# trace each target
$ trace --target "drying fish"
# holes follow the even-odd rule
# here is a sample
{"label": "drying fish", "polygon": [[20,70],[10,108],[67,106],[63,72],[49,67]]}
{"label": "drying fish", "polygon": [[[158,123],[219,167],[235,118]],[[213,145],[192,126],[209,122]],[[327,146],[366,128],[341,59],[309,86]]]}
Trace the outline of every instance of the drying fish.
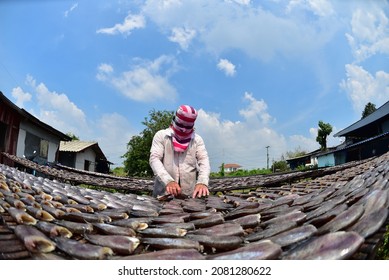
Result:
{"label": "drying fish", "polygon": [[229,222],[240,224],[244,229],[249,228],[253,228],[257,226],[260,222],[261,215],[259,214],[251,214],[253,215],[248,215],[244,216],[234,219],[230,220]]}
{"label": "drying fish", "polygon": [[276,224],[288,222],[295,222],[298,224],[304,222],[307,215],[304,213],[300,211],[293,211],[286,214],[279,216],[277,216],[269,220],[262,222],[261,221],[261,226],[265,227],[271,224]]}
{"label": "drying fish", "polygon": [[96,260],[107,259],[108,257],[113,255],[113,250],[108,247],[85,243],[80,242],[75,240],[62,237],[55,238],[55,242],[58,248],[65,253],[79,259]]}
{"label": "drying fish", "polygon": [[157,212],[153,210],[148,211],[142,210],[132,210],[134,211],[130,211],[130,216],[135,217],[157,217],[159,216],[158,212]]}
{"label": "drying fish", "polygon": [[67,214],[66,213],[66,212],[60,209],[57,209],[57,208],[45,205],[42,205],[42,209],[46,211],[56,218],[58,219]]}
{"label": "drying fish", "polygon": [[120,259],[131,260],[205,260],[205,257],[196,249],[164,249],[166,250],[161,250],[152,252],[127,256],[119,258]]}
{"label": "drying fish", "polygon": [[25,209],[26,205],[20,200],[10,196],[6,196],[5,198],[5,202],[6,201],[12,206],[10,207],[14,207],[20,209]]}
{"label": "drying fish", "polygon": [[175,214],[171,214],[173,215],[169,215],[159,216],[152,219],[152,222],[156,224],[167,223],[184,223],[185,221],[183,216],[175,216]]}
{"label": "drying fish", "polygon": [[201,219],[206,218],[216,213],[217,211],[216,209],[212,208],[211,208],[204,211],[198,212],[194,212],[190,213],[190,220],[197,219]]}
{"label": "drying fish", "polygon": [[184,212],[182,208],[164,208],[159,211],[159,215],[166,215],[175,214],[182,213]]}
{"label": "drying fish", "polygon": [[285,259],[304,260],[337,260],[346,259],[356,252],[364,242],[364,238],[355,232],[337,231],[339,232],[334,232],[323,235],[313,240],[309,240],[292,250],[286,254]]}
{"label": "drying fish", "polygon": [[215,225],[224,223],[224,219],[222,215],[219,212],[208,217],[201,219],[194,220],[190,221],[195,225],[196,228],[200,228],[209,227]]}
{"label": "drying fish", "polygon": [[186,235],[187,231],[187,230],[181,228],[175,227],[160,227],[158,228],[149,228],[142,230],[138,231],[142,236],[149,237],[155,237],[153,238],[160,237],[182,237]]}
{"label": "drying fish", "polygon": [[241,225],[234,223],[221,223],[223,224],[214,225],[214,226],[197,229],[191,232],[191,233],[195,234],[206,235],[219,236],[219,237],[236,235],[234,236],[240,236],[244,235],[244,231]]}
{"label": "drying fish", "polygon": [[240,217],[249,215],[253,214],[257,214],[264,210],[265,209],[266,209],[271,206],[269,205],[262,205],[257,208],[248,208],[237,210],[233,210],[224,216],[225,220],[235,219]]}
{"label": "drying fish", "polygon": [[273,236],[269,238],[274,243],[278,244],[282,247],[288,246],[295,243],[302,241],[314,235],[317,231],[316,227],[312,225],[303,225],[303,226],[292,229]]}
{"label": "drying fish", "polygon": [[377,209],[379,209],[385,207],[388,198],[389,190],[389,189],[385,189],[387,190],[375,190],[368,194],[365,200],[364,201],[365,207],[365,211],[364,215],[368,215],[372,212],[373,212]]}
{"label": "drying fish", "polygon": [[311,224],[318,228],[322,226],[330,221],[335,217],[343,212],[348,208],[347,205],[343,204],[339,204],[341,205],[334,206],[336,207],[316,217],[309,220],[306,220],[305,224]]}
{"label": "drying fish", "polygon": [[210,235],[206,235],[190,234],[191,235],[186,235],[186,238],[197,241],[206,248],[211,248],[212,250],[221,251],[225,251],[232,250],[236,249],[242,245],[243,241],[242,237],[230,235],[232,236],[223,236],[222,238],[219,236]]}
{"label": "drying fish", "polygon": [[68,229],[73,233],[79,234],[90,233],[93,231],[93,225],[88,223],[82,223],[69,221],[63,220],[56,220],[55,223]]}
{"label": "drying fish", "polygon": [[329,222],[327,223],[318,230],[318,234],[323,234],[325,233],[338,231],[346,228],[353,224],[361,217],[365,210],[364,209],[363,205],[354,205],[338,215],[333,219]]}
{"label": "drying fish", "polygon": [[194,224],[190,222],[185,222],[187,223],[167,223],[152,225],[156,228],[171,227],[175,227],[187,230],[193,230],[195,229],[195,225]]}
{"label": "drying fish", "polygon": [[72,199],[78,203],[78,204],[89,205],[90,201],[84,197],[83,196],[71,193],[68,193],[67,196],[71,199]]}
{"label": "drying fish", "polygon": [[70,230],[65,227],[51,223],[43,221],[39,221],[36,225],[37,228],[46,234],[47,234],[51,237],[55,237],[60,236],[68,238],[71,238],[73,234],[72,233]]}
{"label": "drying fish", "polygon": [[252,242],[271,237],[280,233],[291,229],[296,227],[296,222],[292,221],[290,222],[283,222],[283,223],[270,226],[264,230],[260,230],[252,233],[248,235],[245,237],[245,241]]}
{"label": "drying fish", "polygon": [[103,215],[96,213],[75,213],[71,212],[73,213],[67,213],[63,216],[60,218],[62,219],[70,221],[79,222],[101,223],[106,222],[111,222],[112,220],[109,216]]}
{"label": "drying fish", "polygon": [[151,221],[151,219],[147,218],[128,218],[130,219],[126,219],[116,220],[110,223],[113,225],[128,227],[134,230],[139,230],[146,229]]}
{"label": "drying fish", "polygon": [[7,209],[11,207],[11,205],[7,202],[2,199],[0,199],[0,206],[4,208],[5,209]]}
{"label": "drying fish", "polygon": [[29,214],[33,215],[36,219],[44,221],[53,221],[55,218],[48,212],[44,210],[36,208],[32,206],[27,206],[26,209]]}
{"label": "drying fish", "polygon": [[86,240],[96,245],[107,247],[111,248],[114,253],[124,255],[128,255],[133,253],[140,243],[139,239],[134,237],[127,236],[121,235],[109,235],[89,234],[85,234],[84,236]]}
{"label": "drying fish", "polygon": [[365,216],[365,215],[360,219],[352,226],[349,228],[347,228],[347,230],[356,232],[364,238],[367,238],[381,228],[381,227],[385,222],[388,215],[388,209],[386,208],[381,208]]}
{"label": "drying fish", "polygon": [[104,210],[99,213],[107,216],[111,218],[112,220],[125,219],[129,218],[129,216],[125,210],[120,211],[114,210],[108,209],[110,210]]}
{"label": "drying fish", "polygon": [[195,249],[199,251],[200,251],[201,248],[199,242],[194,240],[187,239],[181,238],[142,238],[141,241],[143,243],[149,245],[154,248],[159,249]]}
{"label": "drying fish", "polygon": [[245,246],[231,251],[209,256],[207,259],[216,260],[268,260],[277,259],[281,255],[282,251],[280,245],[276,244],[269,240],[265,240],[254,244],[249,244]]}
{"label": "drying fish", "polygon": [[36,228],[32,226],[28,225],[17,225],[15,228],[15,235],[23,242],[27,249],[31,252],[39,252],[46,253],[55,250],[55,244],[43,233]]}
{"label": "drying fish", "polygon": [[128,227],[117,226],[115,225],[103,223],[92,223],[93,227],[100,232],[105,234],[122,235],[129,236],[133,237],[136,236],[136,232],[132,228]]}
{"label": "drying fish", "polygon": [[74,208],[82,212],[90,213],[94,213],[94,209],[90,206],[89,205],[77,204],[63,204],[64,209],[65,208],[69,207],[70,208]]}
{"label": "drying fish", "polygon": [[37,220],[33,217],[27,213],[23,210],[13,207],[11,207],[7,209],[8,212],[12,217],[18,224],[35,225],[37,222]]}

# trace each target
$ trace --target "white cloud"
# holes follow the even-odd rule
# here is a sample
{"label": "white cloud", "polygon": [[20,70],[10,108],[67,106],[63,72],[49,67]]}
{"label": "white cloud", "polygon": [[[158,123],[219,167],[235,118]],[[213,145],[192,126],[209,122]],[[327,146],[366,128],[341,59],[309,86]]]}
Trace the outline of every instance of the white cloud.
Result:
{"label": "white cloud", "polygon": [[318,16],[323,17],[332,15],[334,13],[334,9],[330,1],[324,0],[291,0],[288,5],[287,7],[287,11],[290,12],[294,9],[297,8],[302,8],[312,12],[313,13]]}
{"label": "white cloud", "polygon": [[212,112],[207,112],[199,108],[199,115],[196,121],[196,130],[204,139],[209,155],[213,171],[218,171],[219,166],[223,163],[237,163],[243,166],[244,169],[265,168],[267,163],[266,152],[266,146],[270,146],[270,159],[279,160],[282,154],[286,151],[288,144],[284,136],[279,134],[273,129],[267,125],[267,121],[261,118],[262,115],[267,115],[265,101],[258,101],[250,94],[246,93],[244,97],[244,101],[249,103],[246,108],[239,111],[245,118],[241,121],[222,120],[220,114]]}
{"label": "white cloud", "polygon": [[252,93],[246,92],[245,91],[244,97],[244,101],[250,102],[247,108],[239,111],[240,115],[241,115],[248,121],[259,120],[263,124],[267,124],[271,121],[273,121],[273,118],[268,114],[267,109],[267,105],[264,100],[258,100],[253,97]]}
{"label": "white cloud", "polygon": [[110,114],[103,114],[93,126],[94,128],[95,139],[99,144],[104,153],[108,158],[108,160],[112,162],[116,165],[121,166],[123,161],[121,157],[127,152],[126,148],[129,141],[133,135],[135,135],[132,125],[129,122],[125,117],[117,113],[112,113]]}
{"label": "white cloud", "polygon": [[224,72],[226,76],[234,76],[236,74],[235,65],[228,60],[226,59],[220,59],[217,65],[218,69],[219,69]]}
{"label": "white cloud", "polygon": [[72,5],[68,11],[67,9],[64,13],[64,17],[68,17],[70,13],[78,7],[78,3],[76,3]]}
{"label": "white cloud", "polygon": [[360,66],[352,64],[347,64],[345,68],[346,68],[346,73],[347,79],[342,81],[340,85],[343,90],[347,93],[353,105],[354,110],[361,113],[368,102],[370,102],[374,104],[378,107],[384,103],[389,100],[389,73],[382,71],[376,72],[374,76]]}
{"label": "white cloud", "polygon": [[192,29],[186,28],[176,27],[172,29],[172,34],[169,38],[169,40],[173,42],[178,43],[183,50],[187,50],[189,46],[190,43],[196,35],[196,31]]}
{"label": "white cloud", "polygon": [[114,75],[113,67],[107,64],[101,64],[98,68],[97,79],[106,83],[113,87],[126,97],[137,101],[148,102],[158,100],[168,100],[173,101],[176,99],[177,95],[176,89],[169,82],[169,75],[176,69],[175,61],[172,57],[166,56],[162,56],[153,61],[147,61],[133,66],[132,70],[123,72],[119,75]]}
{"label": "white cloud", "polygon": [[116,24],[112,27],[108,28],[102,28],[96,31],[98,33],[113,35],[120,34],[128,35],[130,34],[132,30],[137,29],[144,28],[146,24],[145,19],[142,15],[137,15],[129,14],[124,20],[124,22],[120,24]]}
{"label": "white cloud", "polygon": [[25,102],[27,102],[31,100],[32,96],[30,93],[26,92],[23,91],[22,88],[18,87],[12,89],[12,96],[16,99],[16,103],[15,103],[18,107],[23,108]]}
{"label": "white cloud", "polygon": [[257,2],[255,6],[250,4],[244,5],[247,1],[239,1],[242,5],[231,5],[231,1],[190,0],[169,2],[169,5],[161,5],[161,1],[148,0],[143,7],[142,13],[156,23],[164,33],[170,33],[173,28],[182,28],[189,27],[196,32],[196,43],[200,43],[209,52],[219,55],[226,51],[239,50],[254,58],[266,61],[271,60],[275,54],[294,55],[299,55],[316,50],[328,42],[338,27],[335,20],[328,20],[331,8],[327,1],[320,2],[317,6],[314,2],[309,2],[312,9],[328,16],[318,17],[307,22],[305,18],[290,16],[283,14],[279,16],[268,10],[264,10]]}
{"label": "white cloud", "polygon": [[64,133],[71,132],[78,136],[83,131],[88,131],[87,121],[84,112],[71,101],[69,99],[67,95],[63,93],[58,93],[54,91],[50,91],[44,83],[37,84],[35,79],[30,74],[27,78],[27,84],[33,88],[35,92],[37,100],[37,104],[39,107],[39,112],[37,117],[42,121],[52,126],[56,129]]}
{"label": "white cloud", "polygon": [[357,9],[353,14],[351,22],[352,34],[347,33],[346,36],[351,47],[355,58],[359,62],[364,60],[378,53],[389,54],[389,20],[384,11],[373,4],[371,7],[366,7],[363,9]]}

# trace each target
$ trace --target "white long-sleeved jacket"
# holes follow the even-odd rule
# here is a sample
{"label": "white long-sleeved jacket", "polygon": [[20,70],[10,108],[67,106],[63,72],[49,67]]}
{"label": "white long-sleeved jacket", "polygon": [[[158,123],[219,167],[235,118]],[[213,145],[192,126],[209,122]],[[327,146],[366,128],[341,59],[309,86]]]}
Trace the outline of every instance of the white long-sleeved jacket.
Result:
{"label": "white long-sleeved jacket", "polygon": [[166,186],[169,182],[175,181],[180,184],[182,191],[184,195],[192,196],[196,184],[203,184],[208,186],[209,182],[210,169],[210,165],[207,151],[202,137],[195,133],[186,151],[184,152],[175,152],[173,148],[172,139],[172,130],[169,128],[158,131],[154,136],[150,152],[149,162],[155,176],[155,180],[153,194],[154,197],[165,194]]}

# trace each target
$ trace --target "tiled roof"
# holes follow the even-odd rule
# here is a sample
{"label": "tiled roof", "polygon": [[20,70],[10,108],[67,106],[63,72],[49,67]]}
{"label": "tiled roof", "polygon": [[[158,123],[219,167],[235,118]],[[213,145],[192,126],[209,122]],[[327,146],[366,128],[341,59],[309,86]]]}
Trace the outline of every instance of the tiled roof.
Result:
{"label": "tiled roof", "polygon": [[60,144],[59,151],[66,152],[80,152],[84,150],[97,144],[97,142],[79,141],[61,141]]}

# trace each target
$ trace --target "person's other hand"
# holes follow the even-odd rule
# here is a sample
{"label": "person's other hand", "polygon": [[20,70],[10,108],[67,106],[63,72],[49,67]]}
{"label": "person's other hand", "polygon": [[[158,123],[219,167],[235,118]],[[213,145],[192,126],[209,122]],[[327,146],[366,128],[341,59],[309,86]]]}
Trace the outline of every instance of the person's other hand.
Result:
{"label": "person's other hand", "polygon": [[172,194],[174,196],[176,196],[180,194],[181,192],[181,188],[177,182],[173,181],[173,182],[168,183],[166,187],[166,189],[167,193]]}
{"label": "person's other hand", "polygon": [[200,197],[209,195],[209,191],[206,185],[202,184],[197,184],[195,187],[192,197],[194,198],[199,197],[200,199]]}

